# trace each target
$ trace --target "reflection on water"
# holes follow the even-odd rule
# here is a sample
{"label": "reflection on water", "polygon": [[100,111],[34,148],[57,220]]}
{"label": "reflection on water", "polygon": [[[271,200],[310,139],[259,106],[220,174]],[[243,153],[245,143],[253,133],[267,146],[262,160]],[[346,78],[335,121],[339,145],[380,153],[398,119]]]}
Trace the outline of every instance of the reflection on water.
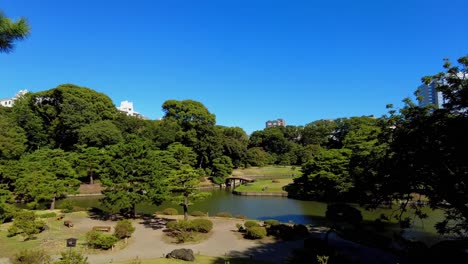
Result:
{"label": "reflection on water", "polygon": [[[327,205],[326,203],[311,201],[304,201],[278,197],[239,196],[231,194],[229,190],[214,190],[209,198],[205,200],[196,202],[193,206],[189,207],[189,211],[198,211],[207,212],[210,216],[220,212],[230,212],[233,216],[242,215],[250,219],[257,219],[261,220],[270,219],[275,219],[284,222],[290,222],[300,224],[322,225],[328,222],[324,218]],[[427,211],[430,217],[422,221],[415,218],[413,222],[413,227],[405,231],[408,238],[427,236],[436,237],[434,223],[439,221],[443,218],[443,214],[439,211]],[[153,214],[157,211],[161,211],[166,208],[173,207],[182,212],[182,208],[176,204],[170,202],[166,202],[159,206],[147,204],[141,204],[137,206],[137,212],[147,214]],[[75,198],[68,198],[73,200],[75,205],[86,208],[96,207],[100,208],[99,197],[73,197]],[[372,211],[367,211],[361,208],[364,219],[372,221],[380,217],[382,213],[391,213],[392,211],[388,209],[379,209]],[[64,201],[58,201],[58,207]]]}

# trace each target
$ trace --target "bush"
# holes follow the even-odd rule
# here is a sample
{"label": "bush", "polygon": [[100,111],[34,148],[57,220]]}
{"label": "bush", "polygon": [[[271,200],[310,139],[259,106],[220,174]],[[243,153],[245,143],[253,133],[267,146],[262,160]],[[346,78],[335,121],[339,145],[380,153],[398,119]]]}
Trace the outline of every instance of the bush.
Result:
{"label": "bush", "polygon": [[119,239],[116,237],[112,235],[106,234],[101,234],[97,239],[95,243],[95,246],[102,249],[107,250],[111,248],[117,243]]}
{"label": "bush", "polygon": [[60,209],[61,209],[63,213],[69,213],[73,212],[74,206],[74,204],[72,200],[66,200],[60,205]]}
{"label": "bush", "polygon": [[272,226],[280,225],[281,224],[278,220],[272,219],[267,219],[269,220],[265,220],[264,223],[267,227]]}
{"label": "bush", "polygon": [[300,224],[298,225],[294,225],[293,228],[294,235],[298,237],[304,237],[309,235],[309,231],[307,227],[304,225]]}
{"label": "bush", "polygon": [[215,215],[218,217],[232,218],[232,214],[228,212],[219,212]]}
{"label": "bush", "polygon": [[206,213],[199,211],[193,211],[191,214],[192,216],[197,217],[201,217],[206,216]]}
{"label": "bush", "polygon": [[266,229],[265,227],[255,226],[254,227],[246,228],[246,237],[253,239],[260,239],[266,237],[267,233]]}
{"label": "bush", "polygon": [[195,220],[191,220],[192,224],[192,227],[193,231],[204,233],[207,233],[211,231],[213,227],[213,222],[207,219],[193,219]]}
{"label": "bush", "polygon": [[14,236],[20,234],[26,237],[25,240],[28,240],[33,238],[35,234],[37,234],[44,230],[45,222],[38,220],[36,220],[36,216],[34,212],[26,211],[19,211],[15,216],[13,221],[13,225],[8,229],[8,236]]}
{"label": "bush", "polygon": [[174,231],[189,231],[193,230],[192,222],[190,221],[181,220],[179,221],[171,221],[167,223],[166,227]]}
{"label": "bush", "polygon": [[130,220],[126,219],[127,220],[122,220],[118,221],[115,227],[114,236],[115,236],[120,239],[123,239],[131,236],[131,234],[135,231],[135,227],[132,226],[132,222]]}
{"label": "bush", "polygon": [[238,215],[237,214],[236,219],[242,219],[243,220],[247,219],[247,217],[243,215]]}
{"label": "bush", "polygon": [[64,251],[66,252],[61,252],[61,256],[60,260],[53,263],[54,264],[89,264],[87,257],[83,256],[83,254],[79,252],[75,251]]}
{"label": "bush", "polygon": [[93,248],[98,248],[106,250],[112,248],[113,245],[119,240],[116,236],[107,234],[104,234],[98,231],[93,230],[86,233],[86,239],[88,246],[92,247]]}
{"label": "bush", "polygon": [[166,215],[178,215],[178,213],[177,209],[173,208],[167,208],[163,210],[163,214]]}
{"label": "bush", "polygon": [[246,229],[253,227],[258,227],[260,226],[257,221],[249,220],[247,221],[245,221],[244,225]]}
{"label": "bush", "polygon": [[50,213],[46,213],[38,215],[39,218],[52,218],[57,216],[58,215],[54,212],[48,212]]}
{"label": "bush", "polygon": [[13,256],[10,260],[12,264],[39,264],[50,263],[51,257],[43,250],[21,250],[21,251]]}

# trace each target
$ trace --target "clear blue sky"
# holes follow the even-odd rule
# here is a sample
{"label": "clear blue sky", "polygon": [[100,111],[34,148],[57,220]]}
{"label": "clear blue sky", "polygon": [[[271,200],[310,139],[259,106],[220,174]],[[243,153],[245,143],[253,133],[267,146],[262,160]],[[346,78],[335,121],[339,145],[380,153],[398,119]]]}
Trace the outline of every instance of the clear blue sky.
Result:
{"label": "clear blue sky", "polygon": [[328,1],[222,0],[108,1],[86,0],[74,1],[52,0],[35,1],[21,0],[0,0],[0,8],[11,18],[27,17],[32,28],[32,34],[27,40],[19,42],[12,54],[0,54],[0,97],[12,97],[19,89],[27,89],[34,92],[49,89],[63,83],[71,83],[91,88],[108,95],[117,104],[124,100],[134,101],[135,110],[153,119],[162,117],[161,106],[168,99],[192,99],[202,102],[216,117],[219,125],[243,127],[248,133],[262,129],[268,119],[284,118],[289,125],[304,125],[317,119],[370,115],[380,116],[386,112],[385,105],[391,103],[401,107],[403,98],[412,96],[422,76],[436,73],[442,70],[442,58],[454,60],[468,54],[468,26],[466,22],[467,0],[438,1],[430,0]]}

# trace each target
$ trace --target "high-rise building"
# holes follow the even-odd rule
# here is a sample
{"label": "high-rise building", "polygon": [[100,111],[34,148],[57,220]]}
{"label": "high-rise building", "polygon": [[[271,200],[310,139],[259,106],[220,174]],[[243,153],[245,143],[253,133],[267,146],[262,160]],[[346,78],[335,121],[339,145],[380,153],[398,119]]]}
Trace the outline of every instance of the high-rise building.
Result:
{"label": "high-rise building", "polygon": [[434,105],[438,108],[443,108],[444,100],[444,98],[441,92],[437,91],[436,86],[437,88],[437,82],[434,81],[429,84],[424,84],[418,87],[418,89],[420,97],[419,106],[423,106]]}
{"label": "high-rise building", "polygon": [[280,119],[274,120],[270,120],[266,122],[266,128],[282,126],[285,127],[286,125],[286,123],[284,119],[278,118]]}

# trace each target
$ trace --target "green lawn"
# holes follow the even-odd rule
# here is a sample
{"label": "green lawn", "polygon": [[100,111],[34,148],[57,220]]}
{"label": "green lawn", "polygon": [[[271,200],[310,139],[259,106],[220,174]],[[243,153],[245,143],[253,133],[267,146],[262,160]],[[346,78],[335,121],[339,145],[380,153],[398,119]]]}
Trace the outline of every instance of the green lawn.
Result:
{"label": "green lawn", "polygon": [[[276,179],[273,181],[278,181],[278,183],[274,182],[270,179],[266,180],[258,180],[247,185],[242,185],[236,188],[235,191],[244,192],[284,192],[282,188],[287,185],[293,182],[293,178],[288,178],[286,179]],[[268,188],[264,191],[262,190],[266,187]]]}
{"label": "green lawn", "polygon": [[286,166],[268,166],[264,167],[253,167],[242,169],[235,169],[232,173],[233,176],[265,176],[263,175],[270,176],[280,176],[284,175],[286,177],[290,176],[289,177],[293,174],[295,177],[301,175],[300,167]]}
{"label": "green lawn", "polygon": [[[215,257],[196,255],[193,263],[198,264],[223,264],[227,263],[232,264],[267,264],[268,262],[257,261],[248,259],[238,258],[228,258],[229,262],[226,262],[227,259],[224,257]],[[162,258],[157,259],[145,260],[137,260],[122,262],[114,262],[117,264],[180,264],[187,263],[186,261],[170,259]]]}

